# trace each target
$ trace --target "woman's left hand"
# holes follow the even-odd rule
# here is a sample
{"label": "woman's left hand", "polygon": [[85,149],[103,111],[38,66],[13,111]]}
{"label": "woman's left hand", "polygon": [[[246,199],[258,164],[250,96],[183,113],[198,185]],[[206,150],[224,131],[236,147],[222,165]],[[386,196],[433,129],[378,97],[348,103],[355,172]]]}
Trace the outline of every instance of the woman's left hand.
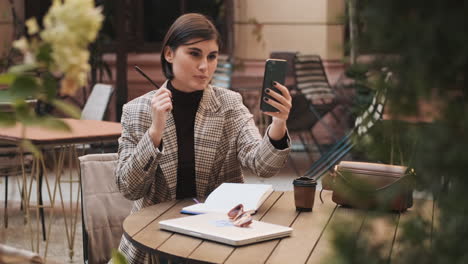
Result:
{"label": "woman's left hand", "polygon": [[292,100],[288,88],[279,83],[275,82],[274,83],[275,88],[279,90],[282,94],[278,93],[271,89],[267,89],[266,92],[276,100],[269,99],[265,97],[263,100],[270,105],[276,108],[279,112],[264,112],[265,115],[271,116],[273,120],[269,132],[269,137],[273,140],[279,140],[285,136],[286,130],[286,122],[289,116],[290,110],[292,106]]}

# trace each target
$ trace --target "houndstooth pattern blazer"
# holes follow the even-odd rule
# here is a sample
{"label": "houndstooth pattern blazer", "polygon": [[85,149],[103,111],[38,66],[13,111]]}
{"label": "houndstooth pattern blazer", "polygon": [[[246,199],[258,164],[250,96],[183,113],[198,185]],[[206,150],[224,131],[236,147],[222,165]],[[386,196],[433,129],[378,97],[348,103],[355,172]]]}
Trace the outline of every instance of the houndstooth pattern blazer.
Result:
{"label": "houndstooth pattern blazer", "polygon": [[[240,94],[224,88],[208,86],[204,91],[195,119],[194,140],[196,187],[197,196],[202,197],[206,196],[223,182],[244,182],[241,166],[249,168],[257,175],[263,177],[270,177],[276,174],[284,165],[288,156],[290,149],[278,150],[272,145],[268,136],[261,137],[250,112],[243,104]],[[123,129],[119,142],[119,159],[116,171],[116,183],[121,193],[127,198],[135,201],[131,213],[135,212],[145,207],[176,198],[177,170],[177,144],[176,129],[173,115],[169,112],[162,138],[162,149],[155,148],[148,133],[151,122],[151,99],[156,91],[152,91],[124,105],[121,121]],[[119,248],[127,257],[130,263],[146,263],[150,260],[145,254],[135,247],[123,236]],[[167,87],[165,82],[162,87]]]}

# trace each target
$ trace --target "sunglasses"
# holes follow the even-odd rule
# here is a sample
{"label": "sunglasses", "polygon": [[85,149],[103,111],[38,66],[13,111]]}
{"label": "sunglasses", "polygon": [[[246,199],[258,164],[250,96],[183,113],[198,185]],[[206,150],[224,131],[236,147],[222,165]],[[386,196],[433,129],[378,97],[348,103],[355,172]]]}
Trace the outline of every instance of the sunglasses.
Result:
{"label": "sunglasses", "polygon": [[241,203],[233,208],[228,212],[228,216],[235,226],[240,227],[247,227],[251,224],[253,220],[251,215],[256,211],[254,210],[244,211],[244,207]]}

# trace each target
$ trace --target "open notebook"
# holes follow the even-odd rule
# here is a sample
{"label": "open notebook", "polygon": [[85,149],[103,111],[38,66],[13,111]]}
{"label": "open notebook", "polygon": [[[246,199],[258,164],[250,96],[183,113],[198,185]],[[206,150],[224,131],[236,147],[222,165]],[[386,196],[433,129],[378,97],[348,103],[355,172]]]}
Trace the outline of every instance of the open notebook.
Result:
{"label": "open notebook", "polygon": [[226,213],[238,204],[243,204],[244,208],[244,211],[253,210],[257,210],[269,196],[273,191],[272,185],[264,184],[254,184],[232,183],[223,183],[211,193],[210,193],[205,202],[196,204],[182,208],[181,212],[188,214],[219,213]]}
{"label": "open notebook", "polygon": [[160,229],[167,230],[203,239],[211,240],[230,245],[237,246],[268,240],[289,236],[292,232],[292,228],[254,220],[249,227],[238,227],[234,226],[227,216],[226,214],[214,213],[210,213],[206,214],[203,214],[172,219],[160,221],[159,223]]}

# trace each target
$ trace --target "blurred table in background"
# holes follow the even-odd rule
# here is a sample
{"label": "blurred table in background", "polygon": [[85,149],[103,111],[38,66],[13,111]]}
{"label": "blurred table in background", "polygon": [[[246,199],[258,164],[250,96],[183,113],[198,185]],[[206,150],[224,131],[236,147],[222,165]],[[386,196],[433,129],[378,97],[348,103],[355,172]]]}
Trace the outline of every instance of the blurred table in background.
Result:
{"label": "blurred table in background", "polygon": [[[0,141],[20,146],[24,138],[33,144],[41,151],[42,155],[34,157],[30,178],[23,173],[23,178],[22,193],[26,194],[27,199],[24,199],[24,206],[31,236],[31,242],[32,250],[39,253],[40,249],[39,215],[44,208],[51,208],[50,213],[49,225],[47,229],[48,235],[45,234],[45,226],[43,226],[43,237],[49,238],[53,221],[53,217],[57,192],[60,197],[61,208],[65,218],[65,232],[67,239],[69,249],[70,259],[72,259],[74,254],[74,243],[77,218],[80,214],[79,207],[79,203],[81,196],[81,183],[79,174],[74,178],[70,170],[69,178],[65,179],[62,177],[64,173],[64,167],[67,163],[71,168],[79,168],[78,155],[76,145],[111,141],[115,141],[120,137],[122,128],[120,123],[114,122],[91,120],[84,120],[64,118],[59,120],[64,121],[72,130],[68,131],[51,130],[46,128],[33,126],[29,127],[25,127],[19,123],[13,127],[2,128],[0,131]],[[45,159],[45,152],[51,152],[51,158],[54,165],[55,175],[55,182],[52,189],[47,177],[44,177],[47,191],[50,202],[50,206],[44,206],[42,203],[42,197],[40,188],[43,175],[47,175],[47,169]],[[70,200],[68,209],[71,213],[69,219],[67,219],[64,199],[62,189],[60,183],[70,183]],[[36,205],[29,204],[33,188],[33,180],[36,180]],[[36,232],[33,232],[29,210],[34,209],[36,217]],[[48,240],[47,238],[45,243],[44,258],[47,256]],[[73,193],[73,183],[77,183],[76,193]],[[74,201],[72,195],[74,195]]]}

